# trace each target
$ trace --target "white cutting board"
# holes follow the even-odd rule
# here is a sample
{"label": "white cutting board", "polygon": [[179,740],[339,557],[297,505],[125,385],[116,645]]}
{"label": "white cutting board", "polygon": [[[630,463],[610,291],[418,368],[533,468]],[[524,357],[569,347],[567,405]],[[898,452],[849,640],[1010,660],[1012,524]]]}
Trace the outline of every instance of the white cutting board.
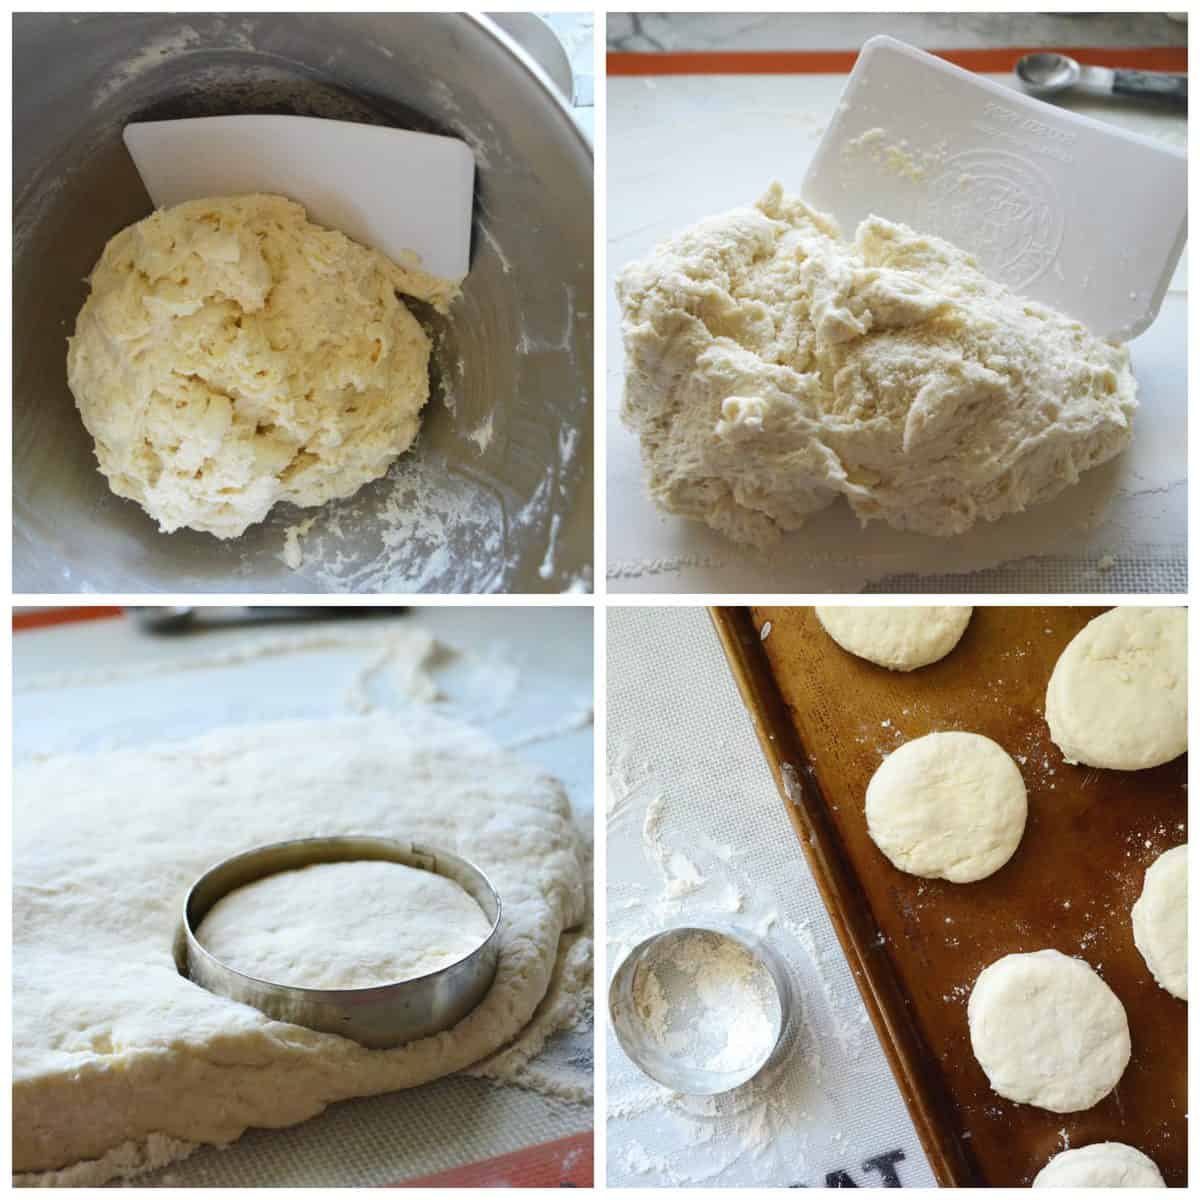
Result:
{"label": "white cutting board", "polygon": [[1108,122],[1094,120],[966,71],[887,36],[878,35],[865,43],[840,102],[805,175],[800,194],[813,206],[834,216],[848,237],[864,218],[875,213],[952,242],[976,255],[988,275],[1016,291],[1073,316],[1098,335],[1125,341],[1145,331],[1155,318],[1187,236],[1187,164],[1185,152]]}
{"label": "white cutting board", "polygon": [[[934,583],[907,582],[906,589],[1097,592],[1154,590],[1154,581],[1181,574],[1187,544],[1186,254],[1174,275],[1159,320],[1130,346],[1142,404],[1132,448],[1116,462],[1087,475],[1059,501],[949,540],[902,534],[875,523],[863,531],[843,503],[817,515],[768,557],[753,555],[697,523],[661,514],[644,493],[638,439],[618,420],[624,367],[619,315],[611,282],[624,263],[650,253],[656,243],[699,219],[753,201],[774,177],[797,192],[815,148],[841,97],[845,75],[616,77],[608,80],[608,279],[606,471],[608,588],[615,593],[711,593],[854,591],[885,577],[909,573]],[[1181,149],[1187,144],[1185,117],[1082,99],[1073,107]],[[1104,511],[1099,523],[1083,528],[1098,508]],[[940,587],[947,574],[954,574],[953,587]]]}
{"label": "white cutting board", "polygon": [[217,196],[257,193],[281,194],[303,205],[312,221],[341,232],[399,262],[416,252],[423,270],[446,279],[459,280],[468,274],[475,163],[472,149],[459,139],[360,123],[281,115],[239,115],[136,123],[124,128],[124,141],[156,208]]}

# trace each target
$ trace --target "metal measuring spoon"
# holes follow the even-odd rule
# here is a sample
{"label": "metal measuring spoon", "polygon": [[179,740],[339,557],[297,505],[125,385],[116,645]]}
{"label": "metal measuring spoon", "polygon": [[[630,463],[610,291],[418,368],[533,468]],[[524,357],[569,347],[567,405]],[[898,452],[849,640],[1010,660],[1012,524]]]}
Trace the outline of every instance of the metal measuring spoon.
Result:
{"label": "metal measuring spoon", "polygon": [[1187,75],[1083,65],[1068,56],[1054,52],[1038,52],[1023,56],[1016,64],[1015,73],[1027,91],[1036,96],[1045,97],[1073,89],[1095,94],[1159,99],[1187,107]]}

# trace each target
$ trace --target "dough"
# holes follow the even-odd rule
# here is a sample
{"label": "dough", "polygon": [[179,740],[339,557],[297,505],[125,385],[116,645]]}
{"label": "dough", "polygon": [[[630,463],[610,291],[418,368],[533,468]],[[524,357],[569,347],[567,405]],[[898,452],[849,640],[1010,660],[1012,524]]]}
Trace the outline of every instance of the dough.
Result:
{"label": "dough", "polygon": [[1001,868],[1013,855],[1023,835],[1027,813],[1027,795],[1022,775],[1013,760],[997,743],[981,735],[955,731],[929,734],[902,745],[885,759],[870,781],[866,797],[866,814],[871,837],[895,867],[917,876],[965,883],[985,878]]}
{"label": "dough", "polygon": [[820,623],[837,644],[850,653],[881,666],[896,670],[907,671],[936,662],[947,655],[957,644],[966,628],[973,610],[971,606],[859,607],[817,606],[815,610]]}
{"label": "dough", "polygon": [[1187,750],[1187,609],[1118,607],[1092,620],[1068,645],[1055,665],[1046,694],[1046,715],[1050,733],[1067,762],[1123,770],[1150,768],[1174,759]]}
{"label": "dough", "polygon": [[1152,974],[1161,987],[1177,998],[1187,1001],[1187,845],[1181,845],[1164,852],[1145,873],[1143,890],[1132,908],[1132,924],[1135,943]]}
{"label": "dough", "polygon": [[926,534],[951,535],[1053,498],[1087,469],[1118,455],[1130,441],[1137,394],[1126,348],[1093,337],[1083,326],[984,277],[970,256],[947,243],[873,216],[862,223],[850,245],[832,222],[774,184],[756,205],[703,220],[660,245],[649,259],[626,266],[617,283],[627,360],[623,421],[640,436],[650,495],[666,511],[706,522],[735,541],[767,546],[843,495],[859,517]]}
{"label": "dough", "polygon": [[1156,1163],[1140,1151],[1123,1143],[1104,1142],[1065,1151],[1054,1156],[1042,1169],[1033,1181],[1032,1187],[1166,1187]]}
{"label": "dough", "polygon": [[257,978],[294,986],[329,989],[370,987],[415,978],[459,961],[484,942],[491,925],[477,902],[458,883],[434,873],[383,860],[318,864],[269,876],[227,894],[206,914],[197,931],[197,941],[226,965]]}
{"label": "dough", "polygon": [[979,976],[967,1004],[972,1049],[995,1091],[1005,1098],[1063,1114],[1089,1109],[1114,1090],[1130,1058],[1131,1046],[1127,1019],[1122,1003],[1090,965],[1052,949],[1008,955],[989,965]]}
{"label": "dough", "polygon": [[[227,1144],[250,1126],[280,1127],[307,1119],[337,1100],[418,1085],[470,1066],[510,1042],[530,1021],[549,986],[561,935],[584,915],[585,894],[579,842],[561,786],[475,731],[424,713],[404,719],[376,717],[247,725],[164,747],[51,759],[16,772],[13,828],[13,1163],[23,1182],[99,1183],[134,1165],[184,1156],[198,1143]],[[366,832],[443,846],[480,865],[502,897],[501,951],[495,983],[482,1003],[450,1031],[393,1049],[369,1050],[342,1038],[272,1021],[257,1010],[208,992],[179,974],[174,953],[182,899],[191,883],[214,861],[256,845],[296,837]],[[83,1172],[62,1170],[93,1159]]]}
{"label": "dough", "polygon": [[385,471],[415,439],[429,391],[430,340],[397,293],[446,307],[458,288],[307,221],[303,207],[277,195],[247,195],[189,202],[153,214],[111,238],[90,277],[91,292],[79,314],[68,354],[68,381],[104,474],[115,494],[138,501],[166,533],[184,526],[231,539],[262,519],[279,500],[309,507],[352,494]]}

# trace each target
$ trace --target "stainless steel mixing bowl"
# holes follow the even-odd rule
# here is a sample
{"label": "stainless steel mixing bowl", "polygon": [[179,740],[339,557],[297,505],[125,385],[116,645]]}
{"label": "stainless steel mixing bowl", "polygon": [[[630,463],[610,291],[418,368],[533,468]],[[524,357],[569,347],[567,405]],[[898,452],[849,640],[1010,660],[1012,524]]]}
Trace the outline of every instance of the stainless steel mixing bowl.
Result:
{"label": "stainless steel mixing bowl", "polygon": [[[19,592],[413,592],[552,591],[590,586],[592,547],[592,165],[590,149],[559,95],[534,61],[488,20],[455,14],[18,14],[14,19],[14,588]],[[86,295],[85,279],[109,237],[152,209],[120,137],[129,121],[246,112],[283,112],[386,124],[464,137],[477,153],[477,177],[471,272],[449,319],[419,311],[435,340],[432,395],[417,448],[354,497],[316,511],[278,505],[268,520],[228,543],[190,530],[163,536],[140,507],[109,492],[65,381],[66,340]],[[315,514],[298,570],[281,560],[287,528]]]}

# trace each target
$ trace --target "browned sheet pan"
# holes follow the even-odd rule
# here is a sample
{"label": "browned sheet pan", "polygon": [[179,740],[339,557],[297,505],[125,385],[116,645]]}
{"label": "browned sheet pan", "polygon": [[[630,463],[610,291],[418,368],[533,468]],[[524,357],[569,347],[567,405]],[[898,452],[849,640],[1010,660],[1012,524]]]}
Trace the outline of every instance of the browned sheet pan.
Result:
{"label": "browned sheet pan", "polygon": [[[890,672],[847,654],[823,632],[811,608],[716,608],[712,615],[778,786],[936,1175],[946,1186],[1026,1186],[1067,1137],[1072,1147],[1112,1139],[1136,1146],[1156,1160],[1169,1186],[1186,1185],[1186,1005],[1156,986],[1133,942],[1129,912],[1141,889],[1144,871],[1162,851],[1186,840],[1186,756],[1149,772],[1116,772],[1069,766],[1051,741],[1043,717],[1045,688],[1057,656],[1100,608],[978,606],[960,644],[944,661],[909,673]],[[993,1093],[969,1046],[966,1006],[971,987],[983,967],[1005,954],[1045,948],[1081,957],[1097,968],[1126,1006],[1133,1044],[1132,1060],[1115,1092],[1089,1111],[1062,1116],[1008,1101]],[[1017,758],[1029,792],[1029,820],[1014,859],[990,878],[967,885],[915,878],[895,869],[869,839],[863,801],[870,777],[888,752],[911,738],[945,729],[963,729],[991,736]]]}

